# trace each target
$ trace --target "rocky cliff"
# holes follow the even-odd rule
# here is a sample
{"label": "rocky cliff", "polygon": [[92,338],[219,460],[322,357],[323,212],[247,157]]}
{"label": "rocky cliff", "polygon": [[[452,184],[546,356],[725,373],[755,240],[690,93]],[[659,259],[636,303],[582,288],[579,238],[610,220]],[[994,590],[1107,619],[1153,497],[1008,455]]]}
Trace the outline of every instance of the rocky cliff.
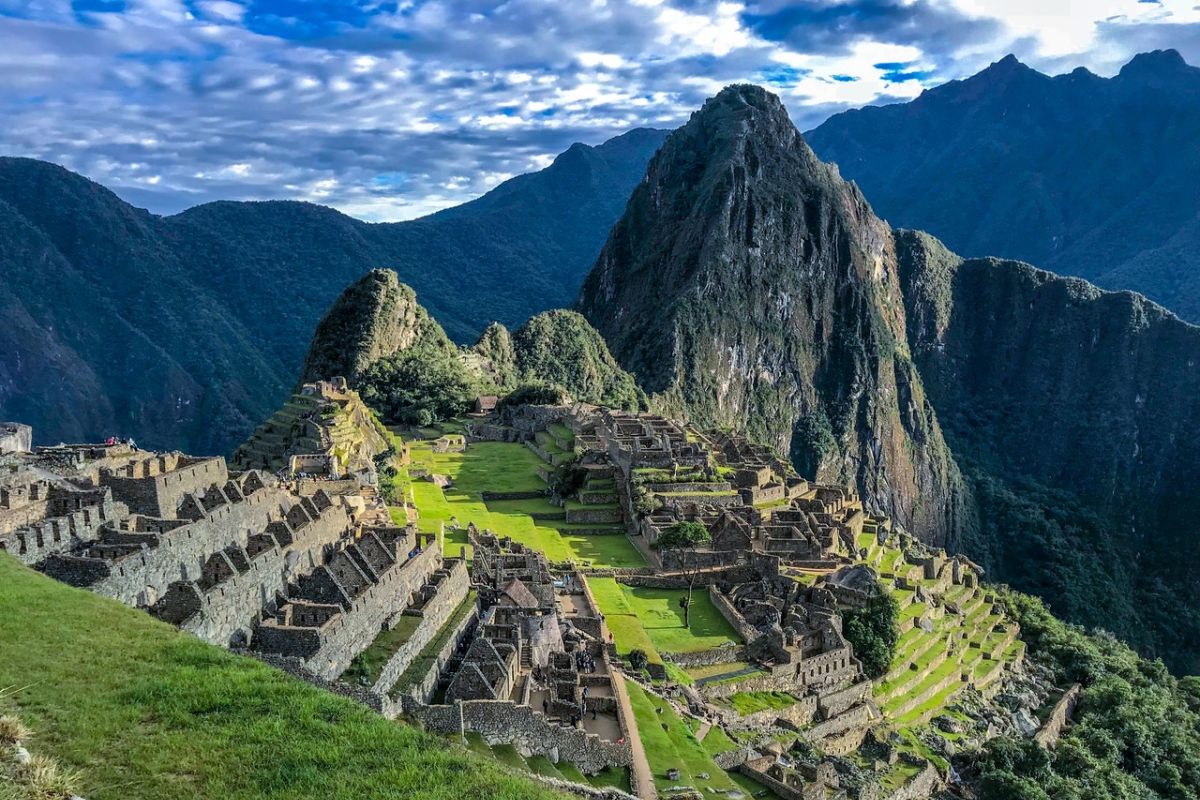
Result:
{"label": "rocky cliff", "polygon": [[908,349],[904,304],[892,234],[853,185],[842,180],[836,169],[819,161],[795,129],[778,98],[755,86],[733,86],[722,91],[665,141],[612,233],[581,292],[579,308],[605,337],[621,365],[635,374],[655,405],[708,425],[743,428],[788,453],[803,472],[823,480],[856,481],[868,504],[934,541],[948,541],[961,527],[964,505],[961,480]]}
{"label": "rocky cliff", "polygon": [[1107,288],[1138,290],[1189,320],[1200,322],[1200,193],[1195,191],[1200,175],[1200,70],[1187,64],[1177,51],[1170,50],[1139,54],[1110,79],[1081,68],[1056,77],[1043,74],[1008,56],[973,77],[931,89],[912,102],[859,109],[836,115],[805,136],[821,159],[833,162],[866,193],[878,213],[894,225],[928,230],[963,255],[1019,258],[1060,273],[1080,276]]}
{"label": "rocky cliff", "polygon": [[1115,631],[1147,651],[1193,671],[1200,666],[1200,612],[1181,598],[1193,597],[1200,582],[1200,436],[1200,331],[1137,294],[1105,292],[1079,279],[1063,278],[1018,262],[959,258],[927,234],[903,231],[896,234],[912,352],[954,452],[970,476],[977,504],[977,529],[969,544],[1003,579],[1040,594],[1069,618]]}

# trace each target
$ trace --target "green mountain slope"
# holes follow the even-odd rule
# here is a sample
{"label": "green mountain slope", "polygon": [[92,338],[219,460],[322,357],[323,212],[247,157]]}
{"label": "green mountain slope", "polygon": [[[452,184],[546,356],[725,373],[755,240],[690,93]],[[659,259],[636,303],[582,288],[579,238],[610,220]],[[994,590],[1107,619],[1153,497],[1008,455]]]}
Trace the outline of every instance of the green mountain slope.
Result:
{"label": "green mountain slope", "polygon": [[413,286],[457,341],[472,341],[492,319],[513,326],[544,309],[567,304],[665,132],[638,129],[597,147],[575,145],[543,171],[510,180],[478,200],[417,221],[370,225],[317,205],[286,202],[209,204],[163,219],[130,206],[102,187],[52,164],[0,157],[0,304],[11,323],[0,336],[0,416],[32,423],[39,442],[136,434],[143,444],[202,452],[227,452],[285,397],[299,372],[313,328],[341,289],[373,268],[390,267]]}
{"label": "green mountain slope", "polygon": [[320,690],[247,657],[236,656],[186,635],[138,610],[56,582],[0,553],[0,641],[5,645],[0,661],[0,686],[15,688],[4,697],[34,731],[39,751],[53,755],[65,767],[82,770],[81,792],[93,800],[268,800],[419,797],[426,798],[496,797],[509,800],[559,797],[529,780],[402,724],[391,722],[351,701]]}
{"label": "green mountain slope", "polygon": [[1081,68],[1066,75],[1048,77],[1008,57],[971,78],[929,90],[910,103],[860,109],[837,115],[806,135],[814,150],[861,186],[880,215],[896,225],[930,231],[956,251],[974,256],[992,255],[1025,260],[1062,274],[1078,275],[1107,288],[1137,290],[1188,319],[1200,322],[1200,253],[1195,247],[1200,209],[1200,149],[1200,69],[1188,66],[1175,50],[1138,55],[1112,79],[1101,78]]}
{"label": "green mountain slope", "polygon": [[1020,263],[986,259],[962,260],[926,234],[902,232],[896,234],[913,354],[952,449],[974,484],[979,528],[971,547],[999,577],[1046,598],[1051,607],[1068,618],[1114,631],[1143,650],[1188,671],[1200,670],[1200,611],[1190,599],[1200,578],[1200,499],[1195,492],[1200,473],[1200,330],[1134,293],[1107,293],[1078,279],[1062,278]]}

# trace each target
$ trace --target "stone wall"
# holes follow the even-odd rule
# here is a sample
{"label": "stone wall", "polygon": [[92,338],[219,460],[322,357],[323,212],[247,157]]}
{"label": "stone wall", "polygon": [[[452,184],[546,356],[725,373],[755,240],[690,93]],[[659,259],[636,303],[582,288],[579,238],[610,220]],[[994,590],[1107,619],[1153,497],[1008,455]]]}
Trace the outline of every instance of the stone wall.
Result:
{"label": "stone wall", "polygon": [[83,586],[132,606],[145,607],[152,605],[165,594],[171,584],[180,581],[198,580],[210,556],[231,546],[245,546],[249,533],[265,531],[269,522],[280,517],[283,504],[290,496],[277,488],[267,487],[246,496],[243,500],[223,505],[204,517],[160,534],[157,544],[114,561],[71,555],[54,555],[43,563],[42,569],[52,577],[77,586]]}
{"label": "stone wall", "polygon": [[229,479],[225,460],[221,457],[192,460],[173,453],[163,456],[149,455],[143,460],[172,458],[182,463],[174,469],[154,475],[129,476],[113,471],[102,471],[98,479],[100,485],[110,487],[116,500],[126,503],[133,512],[163,518],[174,518],[178,507],[186,494],[203,494],[211,485],[224,486]]}
{"label": "stone wall", "polygon": [[450,631],[446,641],[432,659],[429,669],[410,686],[404,686],[402,700],[407,708],[410,703],[425,704],[431,700],[436,692],[440,678],[448,663],[458,649],[460,644],[477,624],[479,619],[478,607],[475,607]]}
{"label": "stone wall", "polygon": [[732,727],[742,729],[756,729],[775,724],[776,720],[784,720],[797,728],[805,726],[813,722],[818,713],[817,698],[811,694],[796,699],[798,700],[794,705],[781,709],[766,709],[746,715],[739,715],[732,711],[725,713],[726,720]]}
{"label": "stone wall", "polygon": [[0,455],[16,453],[25,453],[30,451],[32,447],[32,428],[28,425],[12,422],[0,422]]}
{"label": "stone wall", "polygon": [[387,693],[412,662],[438,633],[466,597],[470,588],[470,576],[464,559],[451,559],[444,562],[449,574],[439,585],[435,596],[424,604],[421,610],[422,620],[406,642],[399,647],[383,668],[372,688],[379,693]]}
{"label": "stone wall", "polygon": [[660,652],[663,658],[681,667],[686,668],[708,666],[746,660],[745,646],[728,643],[724,645],[693,652]]}
{"label": "stone wall", "polygon": [[585,731],[550,721],[538,710],[508,701],[472,700],[450,705],[424,705],[405,700],[404,713],[430,731],[445,734],[458,734],[462,728],[479,734],[491,745],[505,744],[513,746],[522,754],[547,756],[552,762],[566,761],[576,765],[584,773],[593,774],[610,766],[627,767],[632,765],[632,749],[627,736],[624,743],[610,742]]}
{"label": "stone wall", "polygon": [[721,591],[710,591],[710,599],[718,611],[735,630],[742,639],[748,643],[753,642],[760,635],[757,629],[750,625]]}
{"label": "stone wall", "polygon": [[[108,490],[99,490],[94,503],[62,515],[28,522],[22,527],[0,535],[0,549],[7,551],[24,564],[34,565],[55,554],[64,553],[96,541],[103,526],[126,513],[124,505],[114,503]],[[49,502],[44,510],[51,510]]]}
{"label": "stone wall", "polygon": [[290,581],[300,574],[307,574],[321,565],[323,548],[338,541],[349,526],[349,518],[341,507],[334,506],[325,510],[320,517],[299,530],[290,546],[276,546],[261,552],[249,560],[249,568],[202,593],[196,585],[173,587],[169,593],[194,591],[198,602],[198,611],[182,622],[181,628],[211,643],[226,646],[248,642],[264,607],[280,593],[285,591]]}
{"label": "stone wall", "polygon": [[1077,683],[1070,688],[1055,705],[1046,721],[1035,734],[1034,739],[1044,747],[1051,748],[1056,745],[1078,702],[1082,689],[1081,685]]}

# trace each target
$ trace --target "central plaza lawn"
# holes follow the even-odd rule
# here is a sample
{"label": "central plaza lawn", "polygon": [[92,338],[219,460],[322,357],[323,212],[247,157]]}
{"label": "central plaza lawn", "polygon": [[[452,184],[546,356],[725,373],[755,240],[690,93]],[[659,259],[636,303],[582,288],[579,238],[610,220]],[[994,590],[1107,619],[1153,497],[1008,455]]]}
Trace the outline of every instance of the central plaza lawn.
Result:
{"label": "central plaza lawn", "polygon": [[138,610],[56,582],[0,552],[0,687],[13,687],[2,711],[16,713],[32,731],[35,751],[54,757],[64,768],[81,770],[81,794],[91,800],[356,800],[408,797],[448,800],[474,797],[517,799],[558,797],[549,790],[411,727],[389,721],[354,702],[316,688],[251,658],[238,656],[184,634]]}
{"label": "central plaza lawn", "polygon": [[[536,520],[530,515],[562,513],[562,509],[550,504],[547,499],[483,501],[483,492],[521,492],[544,491],[547,484],[537,475],[537,468],[546,466],[533,452],[520,444],[497,442],[472,443],[461,453],[433,453],[429,441],[410,442],[411,465],[450,477],[452,486],[444,490],[427,480],[401,478],[400,487],[419,512],[418,526],[420,530],[435,533],[453,521],[463,527],[472,522],[481,529],[488,529],[540,551],[551,561],[571,561],[609,567],[640,567],[646,564],[644,557],[623,533],[608,535],[583,535],[573,532],[565,520]],[[443,548],[448,556],[459,556],[467,549],[465,532],[447,535]]]}
{"label": "central plaza lawn", "polygon": [[661,652],[693,652],[719,646],[728,642],[741,643],[740,637],[712,604],[707,589],[697,589],[693,593],[690,629],[684,627],[683,610],[677,601],[688,592],[684,589],[655,589],[625,586],[612,578],[593,577],[588,579],[589,585],[615,641],[618,651],[623,654],[633,649],[642,649],[657,663],[661,663]]}

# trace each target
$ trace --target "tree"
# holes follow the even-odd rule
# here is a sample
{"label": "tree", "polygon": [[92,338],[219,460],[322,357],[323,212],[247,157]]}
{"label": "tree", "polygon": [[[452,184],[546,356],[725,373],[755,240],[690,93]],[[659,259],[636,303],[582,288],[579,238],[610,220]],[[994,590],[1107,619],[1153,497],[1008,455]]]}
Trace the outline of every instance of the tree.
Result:
{"label": "tree", "polygon": [[864,607],[848,611],[843,614],[843,631],[846,638],[851,644],[868,677],[877,678],[886,672],[892,660],[899,635],[898,621],[899,613],[898,603],[889,591],[881,585],[877,596],[871,598]]}
{"label": "tree", "polygon": [[690,611],[692,604],[694,586],[701,570],[696,548],[700,545],[711,543],[712,537],[706,526],[701,523],[693,521],[680,521],[669,527],[661,533],[653,546],[657,550],[675,552],[680,562],[680,570],[688,582],[688,590],[686,596],[680,598],[680,605],[683,609],[685,628],[690,628]]}
{"label": "tree", "polygon": [[649,664],[649,659],[647,653],[643,650],[639,649],[635,649],[630,651],[628,658],[631,667],[636,671],[641,671],[647,668]]}

